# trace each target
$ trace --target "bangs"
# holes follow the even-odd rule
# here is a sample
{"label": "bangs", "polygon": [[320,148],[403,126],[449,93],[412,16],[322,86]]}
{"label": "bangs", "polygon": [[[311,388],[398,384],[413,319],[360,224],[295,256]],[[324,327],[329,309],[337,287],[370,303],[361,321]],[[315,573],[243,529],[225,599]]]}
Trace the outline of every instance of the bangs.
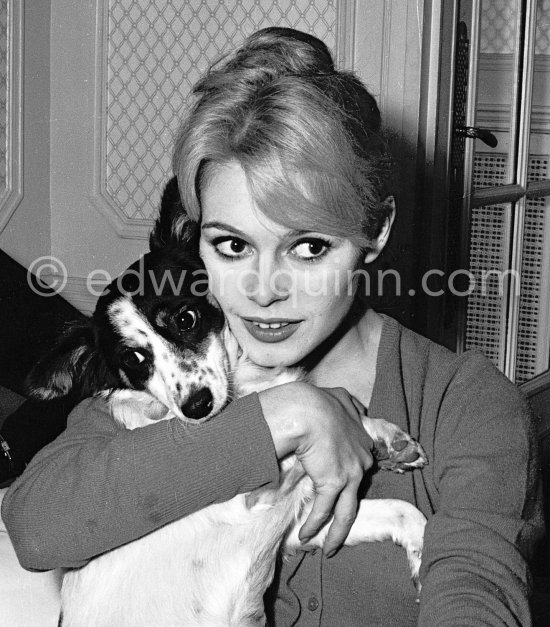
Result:
{"label": "bangs", "polygon": [[382,174],[379,150],[366,149],[367,141],[373,134],[341,106],[336,97],[329,97],[317,78],[282,76],[259,85],[236,81],[221,92],[215,89],[205,92],[186,121],[178,139],[173,169],[177,173],[183,204],[188,212],[175,223],[175,234],[183,233],[186,217],[200,222],[200,195],[217,166],[233,162],[243,167],[249,192],[257,208],[267,217],[288,228],[322,233],[346,239],[359,248],[368,249],[379,234],[387,215],[380,196]]}
{"label": "bangs", "polygon": [[[372,210],[379,204],[372,191],[373,187],[370,183],[366,185],[364,175],[355,177],[362,180],[362,195],[356,188],[347,176],[341,174],[339,167],[328,169],[324,163],[313,163],[309,154],[307,167],[283,163],[281,158],[272,157],[263,163],[253,160],[239,160],[247,179],[248,189],[257,207],[265,216],[287,228],[322,233],[350,240],[352,244],[362,249],[368,248],[371,242],[368,232],[377,233],[376,226],[366,224],[365,216],[372,213],[366,205],[372,205]],[[374,179],[374,167],[363,163],[363,170],[367,169]],[[349,169],[357,171],[358,165],[349,164]]]}

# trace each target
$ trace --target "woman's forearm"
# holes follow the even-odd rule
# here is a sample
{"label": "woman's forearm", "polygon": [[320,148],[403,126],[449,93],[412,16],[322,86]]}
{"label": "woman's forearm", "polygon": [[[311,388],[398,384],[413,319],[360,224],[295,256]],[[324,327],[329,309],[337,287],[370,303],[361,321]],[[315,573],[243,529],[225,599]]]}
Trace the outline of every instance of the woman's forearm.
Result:
{"label": "woman's forearm", "polygon": [[81,566],[94,556],[138,538],[166,524],[209,505],[278,481],[277,459],[295,451],[314,483],[317,496],[312,513],[306,524],[310,534],[334,511],[330,548],[341,545],[354,518],[357,487],[373,460],[369,453],[371,443],[345,390],[323,390],[305,383],[290,383],[236,400],[212,420],[200,425],[186,425],[177,420],[162,421],[144,428],[127,431],[117,426],[109,414],[106,403],[98,399],[89,399],[78,406],[69,418],[68,427],[59,438],[37,454],[21,477],[12,486],[4,499],[2,514],[19,559],[26,568],[39,570]]}
{"label": "woman's forearm", "polygon": [[165,524],[215,502],[226,500],[239,493],[278,481],[278,467],[273,445],[256,396],[252,395],[233,403],[213,420],[201,425],[187,426],[176,420],[160,422],[149,427],[128,432],[115,426],[104,403],[96,399],[83,402],[71,415],[67,430],[53,443],[38,453],[24,473],[11,487],[3,502],[2,515],[20,561],[27,569],[46,570],[61,566],[78,568],[93,556],[135,539]]}

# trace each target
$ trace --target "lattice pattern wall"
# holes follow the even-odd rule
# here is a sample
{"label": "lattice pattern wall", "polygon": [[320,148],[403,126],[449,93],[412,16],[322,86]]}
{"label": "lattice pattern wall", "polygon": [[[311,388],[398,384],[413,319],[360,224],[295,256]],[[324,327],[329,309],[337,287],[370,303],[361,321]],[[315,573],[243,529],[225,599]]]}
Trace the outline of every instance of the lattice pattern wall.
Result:
{"label": "lattice pattern wall", "polygon": [[[515,33],[518,0],[482,0],[482,10],[480,40],[480,52],[485,53],[505,53],[510,54],[515,51],[517,34]],[[550,54],[550,0],[537,0],[537,19],[535,49],[535,54]]]}
{"label": "lattice pattern wall", "polygon": [[[540,340],[541,329],[546,328],[546,321],[549,314],[547,298],[550,278],[545,257],[545,250],[550,242],[550,212],[546,199],[536,199],[527,201],[524,235],[521,281],[520,314],[516,368],[516,381],[520,383],[538,374],[541,357],[546,350]],[[506,204],[476,208],[472,212],[470,260],[470,269],[478,279],[488,270],[506,271],[508,264],[508,243],[506,239]],[[498,366],[500,359],[500,340],[504,330],[503,299],[497,277],[487,281],[484,295],[479,288],[468,298],[466,341],[466,348],[481,348]],[[474,186],[481,187],[504,184],[507,170],[507,155],[492,153],[477,153],[474,164]],[[545,156],[531,156],[529,163],[529,180],[538,180],[548,178],[549,159]]]}
{"label": "lattice pattern wall", "polygon": [[288,26],[312,33],[321,38],[329,47],[334,48],[336,39],[337,0],[223,0],[154,0],[109,0],[107,19],[107,80],[105,103],[107,123],[104,129],[105,153],[104,191],[125,218],[141,220],[152,218],[158,205],[161,187],[171,173],[171,154],[174,135],[188,103],[192,86],[209,65],[257,29],[272,25]]}
{"label": "lattice pattern wall", "polygon": [[7,153],[8,149],[7,140],[8,106],[8,35],[8,2],[4,0],[0,4],[0,196],[2,196],[7,188]]}

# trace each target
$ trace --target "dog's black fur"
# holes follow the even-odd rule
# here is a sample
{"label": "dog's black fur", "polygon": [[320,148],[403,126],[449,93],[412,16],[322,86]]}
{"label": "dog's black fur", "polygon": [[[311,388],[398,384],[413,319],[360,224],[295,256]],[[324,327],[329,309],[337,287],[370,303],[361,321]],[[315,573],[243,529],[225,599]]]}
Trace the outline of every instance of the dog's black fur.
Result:
{"label": "dog's black fur", "polygon": [[[223,325],[223,315],[207,298],[206,274],[198,253],[198,225],[188,219],[183,235],[176,237],[171,229],[175,218],[185,212],[180,199],[177,180],[174,176],[167,184],[163,193],[159,215],[149,239],[150,251],[130,266],[106,288],[98,300],[93,316],[68,326],[54,349],[40,360],[28,375],[26,385],[30,396],[42,399],[63,397],[69,394],[77,401],[94,395],[99,390],[128,389],[128,382],[134,390],[143,390],[151,365],[150,360],[137,361],[133,352],[127,350],[109,318],[109,306],[119,297],[129,294],[136,306],[149,320],[158,321],[154,328],[161,336],[177,345],[184,330],[186,345],[192,348],[203,340],[206,332],[221,329]],[[185,319],[181,320],[182,307],[199,310],[198,324],[183,330]],[[44,390],[50,390],[49,396],[44,395]]]}

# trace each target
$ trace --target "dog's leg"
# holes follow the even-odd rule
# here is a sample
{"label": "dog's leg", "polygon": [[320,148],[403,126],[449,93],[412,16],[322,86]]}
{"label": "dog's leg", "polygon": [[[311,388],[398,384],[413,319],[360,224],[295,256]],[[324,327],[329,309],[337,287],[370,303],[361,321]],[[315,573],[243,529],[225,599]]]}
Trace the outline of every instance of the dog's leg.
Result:
{"label": "dog's leg", "polygon": [[373,454],[378,463],[379,467],[401,473],[407,470],[421,468],[428,463],[427,456],[419,443],[407,433],[394,424],[382,419],[375,419],[364,416],[363,423],[365,429],[372,439],[374,444]]}
{"label": "dog's leg", "polygon": [[[426,523],[426,518],[416,507],[406,501],[395,499],[363,499],[360,503],[355,521],[344,543],[347,546],[354,546],[360,543],[391,540],[406,550],[413,581],[417,590],[421,590],[418,578],[422,553],[424,530]],[[310,511],[312,502],[305,505],[298,522],[292,529],[286,540],[283,548],[284,552],[291,553],[295,550],[299,549],[307,551],[316,548],[322,548],[329,530],[331,521],[324,525],[320,532],[305,544],[301,543],[298,537],[298,532]]]}
{"label": "dog's leg", "polygon": [[418,578],[422,554],[424,531],[426,520],[425,516],[414,506],[408,502],[396,499],[365,499],[360,502],[357,517],[344,544],[350,547],[363,542],[391,540],[405,549],[409,564],[413,581],[418,590],[421,590]]}

